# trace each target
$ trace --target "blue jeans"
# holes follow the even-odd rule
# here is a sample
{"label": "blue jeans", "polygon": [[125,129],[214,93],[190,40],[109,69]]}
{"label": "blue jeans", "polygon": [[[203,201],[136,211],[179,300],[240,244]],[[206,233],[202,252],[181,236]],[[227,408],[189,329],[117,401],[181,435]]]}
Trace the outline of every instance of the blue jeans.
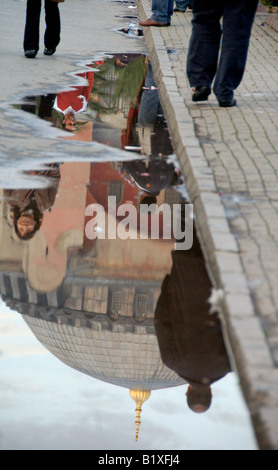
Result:
{"label": "blue jeans", "polygon": [[171,17],[173,14],[173,10],[174,0],[152,0],[152,14],[151,18],[155,21],[162,23],[171,23]]}
{"label": "blue jeans", "polygon": [[[190,40],[187,61],[187,73],[191,87],[200,86],[211,86],[214,77],[214,92],[219,101],[229,100],[233,98],[233,92],[239,85],[244,74],[251,31],[257,7],[258,0],[194,0],[193,10],[192,33]],[[223,28],[221,31],[220,20],[223,16]],[[219,63],[218,58],[220,50],[221,41],[222,39],[222,46]]]}
{"label": "blue jeans", "polygon": [[188,6],[193,4],[193,0],[176,0],[175,3],[177,8],[181,10],[185,10],[184,11],[188,8]]}

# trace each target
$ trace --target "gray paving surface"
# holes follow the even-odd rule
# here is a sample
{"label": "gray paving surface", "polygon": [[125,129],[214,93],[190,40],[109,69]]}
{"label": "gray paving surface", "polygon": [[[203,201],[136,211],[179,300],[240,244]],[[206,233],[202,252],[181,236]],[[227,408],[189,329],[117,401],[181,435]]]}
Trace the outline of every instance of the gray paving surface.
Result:
{"label": "gray paving surface", "polygon": [[[171,26],[166,28],[143,28],[150,54],[165,113],[167,117],[176,153],[181,161],[191,200],[194,205],[197,225],[214,285],[223,295],[221,302],[223,317],[243,389],[247,400],[261,449],[278,449],[278,291],[277,287],[278,271],[278,80],[278,32],[266,24],[267,14],[258,10],[252,35],[246,71],[243,81],[235,94],[239,106],[228,109],[219,108],[215,97],[211,94],[208,103],[192,103],[191,92],[185,73],[188,45],[191,29],[192,13],[174,13]],[[139,15],[142,20],[151,15],[151,3],[147,0],[138,0]]]}
{"label": "gray paving surface", "polygon": [[[224,320],[235,361],[260,445],[261,449],[278,449],[278,325],[277,316],[278,292],[275,285],[278,275],[278,131],[278,89],[277,32],[265,23],[266,15],[261,13],[257,15],[252,37],[247,67],[243,82],[237,91],[238,107],[230,109],[220,109],[212,95],[207,104],[193,104],[185,72],[186,55],[191,27],[191,14],[174,14],[171,28],[152,28],[145,31],[145,37],[176,153],[180,160],[191,199],[194,205],[196,222],[214,285],[223,295],[221,302]],[[145,42],[130,40],[127,47],[126,38],[118,34],[111,39],[110,31],[123,23],[116,19],[112,1],[108,6],[96,0],[67,0],[61,7],[63,39],[55,56],[46,59],[41,52],[32,64],[22,54],[22,40],[25,18],[25,0],[0,0],[0,51],[1,59],[0,116],[1,138],[0,161],[0,183],[5,180],[6,188],[11,178],[11,168],[31,159],[30,166],[47,152],[57,159],[57,152],[65,158],[84,158],[101,155],[101,151],[96,147],[70,143],[57,146],[57,140],[47,141],[33,123],[24,122],[10,112],[8,103],[17,102],[22,96],[47,89],[56,91],[72,81],[71,72],[78,70],[77,60],[82,61],[100,52],[135,51],[145,48]],[[150,16],[150,4],[148,0],[136,0],[140,17]],[[117,5],[117,14],[127,14],[127,5]]]}
{"label": "gray paving surface", "polygon": [[[0,187],[15,183],[11,177],[13,169],[33,167],[36,162],[45,158],[55,161],[67,161],[73,159],[102,158],[102,146],[70,142],[57,145],[57,138],[49,139],[49,136],[57,137],[57,131],[53,131],[47,123],[36,123],[38,119],[20,115],[9,106],[13,103],[18,104],[24,96],[61,91],[78,82],[73,74],[84,70],[84,66],[89,60],[93,60],[106,53],[147,51],[144,40],[128,40],[126,36],[116,31],[129,24],[129,20],[123,20],[120,16],[129,12],[126,5],[107,0],[68,0],[60,6],[62,29],[60,44],[55,55],[51,57],[43,56],[43,38],[45,27],[44,14],[41,14],[40,49],[36,58],[31,60],[24,57],[22,44],[25,22],[26,0],[0,0],[0,78],[1,82],[0,93],[0,127],[1,137],[0,160],[1,169],[0,174]],[[107,147],[104,153],[107,157]]]}

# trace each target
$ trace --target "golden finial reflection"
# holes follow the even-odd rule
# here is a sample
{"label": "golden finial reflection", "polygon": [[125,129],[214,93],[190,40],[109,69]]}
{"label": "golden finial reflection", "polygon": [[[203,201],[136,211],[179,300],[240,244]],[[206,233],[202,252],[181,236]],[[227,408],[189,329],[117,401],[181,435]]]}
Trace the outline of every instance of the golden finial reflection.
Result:
{"label": "golden finial reflection", "polygon": [[150,390],[144,390],[130,389],[129,392],[131,397],[136,403],[136,431],[136,442],[138,439],[139,431],[139,427],[141,423],[140,418],[140,417],[142,410],[142,406],[145,401],[149,399],[151,392]]}

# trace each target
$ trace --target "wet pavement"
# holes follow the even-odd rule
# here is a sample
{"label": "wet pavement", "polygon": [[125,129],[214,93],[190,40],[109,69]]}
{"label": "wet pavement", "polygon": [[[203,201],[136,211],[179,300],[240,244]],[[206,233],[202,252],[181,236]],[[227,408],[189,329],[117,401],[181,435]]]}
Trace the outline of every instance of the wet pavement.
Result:
{"label": "wet pavement", "polygon": [[[175,149],[183,168],[191,201],[194,205],[196,221],[214,284],[225,293],[222,305],[229,336],[244,392],[250,409],[260,446],[264,449],[277,449],[278,435],[277,314],[277,292],[276,281],[278,273],[277,216],[277,167],[278,161],[277,120],[278,116],[277,99],[277,29],[267,26],[270,21],[265,8],[260,6],[257,13],[250,46],[245,77],[236,94],[238,106],[230,110],[219,109],[215,97],[211,95],[208,104],[193,104],[191,100],[191,90],[185,77],[186,57],[191,28],[192,13],[174,14],[171,28],[152,29],[144,31],[161,97]],[[150,3],[144,0],[140,4],[140,17],[145,18],[151,15]]]}
{"label": "wet pavement", "polygon": [[[40,51],[35,60],[26,60],[20,48],[24,26],[25,2],[14,0],[13,4],[4,0],[1,6],[1,36],[10,38],[8,45],[1,43],[0,123],[1,127],[1,235],[0,272],[2,340],[0,345],[2,402],[0,448],[5,449],[89,449],[254,450],[272,444],[273,434],[264,430],[273,420],[261,421],[268,411],[275,413],[275,371],[257,318],[250,310],[256,290],[264,278],[249,279],[240,265],[238,243],[249,242],[233,224],[246,206],[245,214],[251,213],[261,197],[235,188],[228,191],[221,178],[222,187],[211,189],[215,169],[199,151],[217,143],[203,132],[202,124],[208,119],[205,106],[193,107],[189,103],[185,79],[180,73],[184,55],[183,33],[189,33],[189,20],[175,17],[173,29],[151,31],[144,35],[133,26],[150,6],[144,3],[69,0],[61,6],[63,39],[54,57],[45,58]],[[165,238],[164,213],[153,219],[140,210],[152,204],[180,209],[179,222],[182,236],[189,237],[186,249],[179,249],[174,222]],[[272,384],[267,380],[257,388],[263,369],[272,373]],[[275,331],[269,329],[268,336],[272,335],[272,353],[275,358]],[[193,202],[195,227],[188,210]],[[155,237],[146,223],[154,221]],[[93,217],[102,208],[100,219]],[[124,217],[129,209],[132,217]],[[180,35],[179,48],[175,39]]]}

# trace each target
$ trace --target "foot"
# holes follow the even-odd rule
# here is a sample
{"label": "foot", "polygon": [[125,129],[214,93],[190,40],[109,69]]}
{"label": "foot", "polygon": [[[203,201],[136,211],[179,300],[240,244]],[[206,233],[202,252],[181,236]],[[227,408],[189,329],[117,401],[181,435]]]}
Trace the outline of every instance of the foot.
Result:
{"label": "foot", "polygon": [[196,102],[199,101],[204,101],[208,100],[208,97],[211,93],[211,88],[207,86],[198,86],[194,89],[192,97],[192,101]]}
{"label": "foot", "polygon": [[154,21],[152,18],[150,18],[145,21],[141,21],[140,20],[139,25],[147,27],[153,26],[160,27],[166,26],[170,26],[170,23],[162,23]]}
{"label": "foot", "polygon": [[180,9],[176,7],[172,10],[175,12],[183,12],[183,13],[187,10],[185,9]]}
{"label": "foot", "polygon": [[233,98],[229,100],[219,100],[219,106],[222,107],[231,107],[236,106],[237,103],[235,98]]}
{"label": "foot", "polygon": [[50,56],[54,54],[56,52],[56,48],[52,49],[49,49],[45,47],[44,51],[44,55]]}
{"label": "foot", "polygon": [[37,50],[31,49],[33,50],[26,50],[25,53],[25,57],[30,58],[35,58],[37,54]]}

